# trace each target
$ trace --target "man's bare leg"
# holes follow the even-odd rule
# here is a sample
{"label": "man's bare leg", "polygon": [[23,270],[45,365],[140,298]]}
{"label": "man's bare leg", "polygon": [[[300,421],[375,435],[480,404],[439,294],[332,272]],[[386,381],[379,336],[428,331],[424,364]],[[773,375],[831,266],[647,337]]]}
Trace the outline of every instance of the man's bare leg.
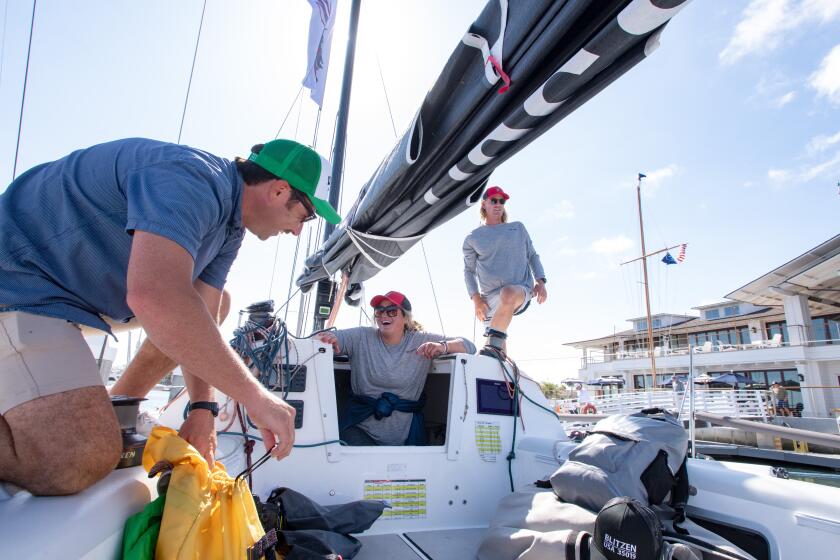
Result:
{"label": "man's bare leg", "polygon": [[498,307],[495,311],[488,328],[506,333],[515,312],[525,302],[525,295],[521,289],[513,286],[504,286],[500,293],[500,302]]}
{"label": "man's bare leg", "polygon": [[[134,397],[145,397],[166,374],[174,369],[177,365],[174,361],[164,354],[147,338],[143,343],[137,354],[128,365],[125,371],[111,388],[110,395],[124,395]],[[223,291],[217,321],[218,325],[223,322],[229,313],[231,301],[228,291]]]}
{"label": "man's bare leg", "polygon": [[95,386],[77,389],[38,398],[12,408],[0,417],[0,480],[11,482],[37,495],[64,495],[79,492],[106,476],[118,463],[122,448],[120,428],[105,387]]}

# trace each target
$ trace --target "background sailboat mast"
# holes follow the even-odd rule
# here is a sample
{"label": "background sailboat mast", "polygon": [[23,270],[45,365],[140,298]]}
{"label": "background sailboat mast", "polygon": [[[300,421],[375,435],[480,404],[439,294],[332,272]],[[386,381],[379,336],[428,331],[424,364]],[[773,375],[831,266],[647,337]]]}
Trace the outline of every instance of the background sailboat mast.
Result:
{"label": "background sailboat mast", "polygon": [[655,389],[656,386],[656,369],[653,342],[653,336],[651,315],[647,263],[647,257],[644,232],[640,190],[642,178],[646,176],[639,172],[637,186],[637,198],[640,233],[642,256],[642,261],[644,281],[648,339],[648,350],[651,362],[652,384]]}
{"label": "background sailboat mast", "polygon": [[[345,55],[344,72],[341,95],[336,124],[336,134],[332,157],[331,183],[330,188],[329,201],[333,208],[339,209],[339,204],[346,145],[346,136],[349,114],[354,65],[357,32],[360,12],[361,0],[352,0],[351,7],[348,38]],[[325,319],[316,312],[313,322],[313,332],[324,328]],[[325,223],[322,243],[328,239],[335,229],[335,224]],[[333,304],[335,306],[341,303],[337,297]],[[332,282],[327,279],[319,282]],[[318,289],[315,297],[322,290]]]}

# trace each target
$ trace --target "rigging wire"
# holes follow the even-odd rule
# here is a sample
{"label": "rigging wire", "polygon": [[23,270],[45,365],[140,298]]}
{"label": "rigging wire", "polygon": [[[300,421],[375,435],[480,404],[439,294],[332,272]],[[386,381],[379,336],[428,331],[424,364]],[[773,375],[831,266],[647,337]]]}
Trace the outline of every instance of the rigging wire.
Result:
{"label": "rigging wire", "polygon": [[187,90],[185,97],[184,105],[177,139],[177,143],[180,144],[185,120],[185,116],[188,104],[194,72],[201,35],[203,27],[203,22],[206,10],[207,0],[204,0],[203,5],[194,51],[194,53]]}
{"label": "rigging wire", "polygon": [[[421,238],[420,243],[427,272],[441,328],[441,334],[446,335],[435,287],[423,240]],[[390,120],[395,139],[399,137],[398,136],[392,111],[382,68],[377,51],[376,56],[377,64],[379,71],[381,82]]]}
{"label": "rigging wire", "polygon": [[[271,299],[271,295],[273,291],[274,281],[279,253],[280,237],[278,234],[275,244],[275,251],[272,269],[271,279],[269,285],[268,295],[267,299]],[[274,139],[278,138],[292,110],[300,97],[303,87],[301,86],[291,104]],[[292,274],[294,273],[300,244],[300,236],[296,236],[295,252],[292,267]],[[297,141],[297,133],[300,120],[301,104],[298,104],[299,109],[295,131],[294,140]],[[287,294],[287,298],[291,298],[291,293],[292,285],[290,280],[289,286]]]}
{"label": "rigging wire", "polygon": [[285,124],[300,96],[304,87],[301,85],[295,97],[290,105],[284,118],[275,136],[275,139],[278,139],[281,132]]}
{"label": "rigging wire", "polygon": [[420,243],[430,284],[432,289],[433,297],[438,316],[440,323],[441,329],[441,333],[445,337],[446,335],[445,328],[443,324],[442,317],[433,281],[429,264],[426,253],[424,244],[421,238]]}
{"label": "rigging wire", "polygon": [[379,57],[377,51],[376,56],[377,64],[379,71],[381,81],[388,111],[389,116],[395,138],[397,137],[397,132],[393,116],[385,82]]}
{"label": "rigging wire", "polygon": [[33,0],[32,14],[30,24],[30,30],[28,42],[27,54],[21,103],[15,152],[12,175],[12,179],[16,179],[16,172],[18,161],[21,137],[22,127],[27,87],[31,56],[32,38],[33,40],[35,18],[36,14],[37,0]]}

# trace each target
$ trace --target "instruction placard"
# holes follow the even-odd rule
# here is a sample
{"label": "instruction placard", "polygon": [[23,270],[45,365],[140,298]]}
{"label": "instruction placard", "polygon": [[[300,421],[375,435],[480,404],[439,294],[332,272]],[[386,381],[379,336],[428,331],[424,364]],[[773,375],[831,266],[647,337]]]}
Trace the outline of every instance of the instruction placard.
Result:
{"label": "instruction placard", "polygon": [[405,479],[403,480],[365,480],[364,491],[364,499],[383,500],[392,507],[383,512],[382,519],[420,519],[426,517],[427,503],[426,479]]}
{"label": "instruction placard", "polygon": [[482,460],[489,462],[496,462],[498,455],[502,452],[501,447],[500,426],[499,422],[481,420],[477,420],[475,426],[475,439],[477,449]]}

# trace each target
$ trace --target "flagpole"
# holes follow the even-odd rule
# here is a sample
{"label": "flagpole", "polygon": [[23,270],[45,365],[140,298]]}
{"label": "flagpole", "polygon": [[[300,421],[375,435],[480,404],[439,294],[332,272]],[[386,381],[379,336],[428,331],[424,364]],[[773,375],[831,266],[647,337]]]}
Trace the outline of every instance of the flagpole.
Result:
{"label": "flagpole", "polygon": [[653,332],[650,307],[649,284],[648,279],[647,262],[641,202],[641,180],[646,176],[639,172],[637,186],[637,199],[640,231],[641,247],[643,256],[642,260],[644,279],[647,325],[649,354],[651,363],[652,383],[654,390],[656,387],[656,368],[653,344]]}
{"label": "flagpole", "polygon": [[684,245],[687,246],[687,243],[681,243],[676,245],[664,248],[660,250],[652,252],[637,258],[627,261],[620,263],[620,267],[622,265],[629,264],[636,261],[668,251],[675,248],[680,247]]}

